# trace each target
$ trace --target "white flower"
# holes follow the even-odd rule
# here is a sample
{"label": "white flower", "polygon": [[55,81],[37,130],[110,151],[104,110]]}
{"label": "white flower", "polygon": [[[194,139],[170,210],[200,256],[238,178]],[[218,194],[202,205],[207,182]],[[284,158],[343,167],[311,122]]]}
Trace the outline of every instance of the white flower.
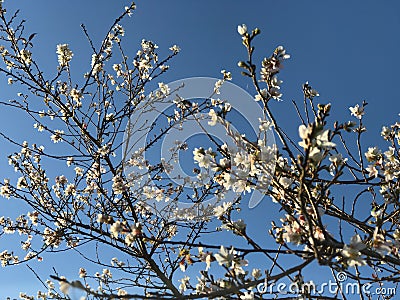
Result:
{"label": "white flower", "polygon": [[118,176],[114,176],[112,180],[113,180],[112,189],[113,190],[115,194],[121,194],[125,191],[126,191],[128,187],[126,185],[124,182],[123,178],[121,176],[117,175]]}
{"label": "white flower", "polygon": [[260,117],[259,119],[260,124],[259,127],[260,131],[266,131],[270,130],[272,126],[273,126],[271,122],[267,120],[262,120]]}
{"label": "white flower", "polygon": [[25,177],[19,177],[17,184],[17,188],[20,189],[22,189],[28,187],[28,185],[26,181]]}
{"label": "white flower", "polygon": [[279,46],[275,49],[274,53],[276,56],[280,61],[285,60],[290,58],[290,55],[286,53],[286,51],[283,46],[279,45],[281,46]]}
{"label": "white flower", "polygon": [[315,162],[319,162],[321,161],[323,157],[323,153],[319,148],[315,147],[313,147],[309,153],[309,155],[310,159],[314,161]]}
{"label": "white flower", "polygon": [[279,184],[282,185],[283,188],[286,189],[293,183],[294,179],[292,178],[285,177],[281,177],[279,180]]}
{"label": "white flower", "polygon": [[258,279],[262,276],[261,270],[256,268],[254,269],[253,269],[251,274],[254,278],[255,279],[257,280]]}
{"label": "white flower", "polygon": [[83,98],[82,93],[78,90],[74,88],[70,91],[70,95],[73,100],[78,103],[80,103],[80,99]]}
{"label": "white flower", "polygon": [[378,171],[374,165],[370,165],[365,169],[369,172],[369,176],[377,178],[375,177],[378,177]]}
{"label": "white flower", "polygon": [[203,247],[199,247],[198,249],[199,253],[199,257],[200,261],[205,262],[206,262],[206,267],[205,271],[208,271],[210,269],[211,263],[213,260],[214,259],[211,252],[205,252],[203,251]]}
{"label": "white flower", "polygon": [[316,138],[316,143],[318,147],[323,148],[327,148],[334,147],[337,145],[334,143],[329,141],[329,131],[328,129],[319,133]]}
{"label": "white flower", "polygon": [[208,125],[213,126],[215,126],[218,120],[218,117],[215,111],[213,110],[215,109],[210,109],[209,113],[207,114],[211,117],[211,121],[208,121]]}
{"label": "white flower", "polygon": [[181,283],[179,287],[180,291],[182,292],[186,291],[189,283],[190,277],[186,276],[178,281],[182,282]]}
{"label": "white flower", "polygon": [[[132,10],[136,9],[136,5],[134,3],[129,7],[130,6],[125,6],[124,8],[129,17],[131,17],[132,13]],[[119,293],[118,295],[120,296]]]}
{"label": "white flower", "polygon": [[378,228],[377,226],[374,232],[372,243],[372,245],[376,252],[377,252],[383,257],[385,256],[392,251],[392,242],[389,240],[385,240],[384,236],[382,234],[378,234]]}
{"label": "white flower", "polygon": [[20,56],[24,63],[28,65],[30,65],[32,61],[31,54],[31,52],[29,50],[23,49],[21,50],[20,51]]}
{"label": "white flower", "polygon": [[244,266],[248,266],[248,261],[243,259],[236,258],[232,263],[231,269],[232,269],[235,274],[246,274],[242,267]]}
{"label": "white flower", "polygon": [[128,292],[127,291],[120,288],[116,288],[118,289],[117,295],[119,296],[123,296],[128,295]]}
{"label": "white flower", "polygon": [[371,216],[372,216],[377,219],[379,217],[382,215],[382,209],[377,209],[375,208],[371,210]]}
{"label": "white flower", "polygon": [[57,185],[57,186],[64,185],[68,182],[68,179],[63,175],[59,176],[58,175],[55,179],[55,181]]}
{"label": "white flower", "polygon": [[391,132],[390,128],[386,126],[383,126],[382,128],[381,135],[385,140],[389,139]]}
{"label": "white flower", "polygon": [[[322,153],[320,153],[320,149],[331,148],[337,145],[329,140],[329,130],[318,130],[317,132],[313,132],[313,128],[311,125],[307,126],[301,124],[298,129],[299,135],[302,140],[299,143],[299,145],[306,149],[311,146],[313,148],[310,152],[310,157],[313,156],[315,161],[322,159]],[[318,147],[319,149],[315,148]]]}
{"label": "white flower", "polygon": [[77,194],[76,193],[76,188],[75,184],[69,183],[71,184],[66,185],[68,186],[66,187],[64,192],[66,196],[73,195]]}
{"label": "white flower", "polygon": [[286,225],[283,227],[285,231],[282,236],[285,241],[289,243],[294,243],[292,244],[300,245],[302,242],[302,235],[303,233],[301,229],[299,224],[297,222],[293,222],[293,223]]}
{"label": "white flower", "polygon": [[159,84],[158,82],[159,89],[163,96],[164,94],[165,96],[169,94],[170,93],[170,89],[167,84],[165,84],[161,82]]}
{"label": "white flower", "polygon": [[198,163],[199,167],[208,168],[213,161],[214,156],[215,158],[215,154],[210,147],[207,151],[202,148],[195,148],[193,152],[194,156],[194,160]]}
{"label": "white flower", "polygon": [[350,107],[349,110],[351,111],[351,115],[355,116],[357,119],[361,119],[364,114],[365,114],[364,109],[364,107],[360,107],[358,104],[353,107]]}
{"label": "white flower", "polygon": [[92,74],[95,74],[99,72],[103,69],[103,62],[101,61],[103,58],[103,56],[101,55],[92,54],[91,64],[92,70]]}
{"label": "white flower", "polygon": [[[123,27],[121,25],[117,24],[116,24],[113,29],[113,32],[114,30],[116,37],[117,35],[124,36],[125,32]],[[115,36],[114,38],[116,38]],[[116,40],[118,40],[117,38]]]}
{"label": "white flower", "polygon": [[68,157],[67,160],[67,165],[68,167],[72,165],[74,162],[74,157]]}
{"label": "white flower", "polygon": [[367,153],[366,151],[365,156],[369,162],[372,162],[378,160],[381,155],[381,151],[376,147],[369,147]]}
{"label": "white flower", "polygon": [[339,166],[343,164],[348,160],[347,158],[343,158],[342,154],[340,153],[336,154],[332,154],[329,158],[329,162],[330,160],[335,167]]}
{"label": "white flower", "polygon": [[265,89],[261,89],[257,95],[255,97],[255,101],[259,101],[265,99],[267,99],[269,96],[268,90],[264,88]]}
{"label": "white flower", "polygon": [[221,70],[221,74],[223,74],[223,78],[224,80],[228,80],[228,81],[232,80],[232,77],[231,72],[229,72],[225,70]]}
{"label": "white flower", "polygon": [[175,54],[179,53],[181,49],[180,48],[179,46],[175,45],[174,45],[168,49],[174,52],[174,54]]}
{"label": "white flower", "polygon": [[365,259],[364,261],[361,257],[361,253],[360,251],[366,248],[366,245],[362,242],[361,237],[357,234],[351,238],[351,241],[349,245],[345,245],[342,251],[341,252],[343,256],[343,257],[347,258],[347,264],[350,266],[362,266],[366,264]]}
{"label": "white flower", "polygon": [[220,217],[231,208],[232,204],[232,202],[225,202],[220,206],[218,206],[214,208],[214,214],[216,217]]}
{"label": "white flower", "polygon": [[244,24],[240,25],[238,25],[237,30],[240,35],[243,36],[247,33],[247,26]]}
{"label": "white flower", "polygon": [[272,86],[269,90],[269,92],[272,98],[273,98],[278,101],[282,101],[283,100],[279,98],[282,96],[282,93],[280,93],[279,88],[280,87],[276,87]]}
{"label": "white flower", "polygon": [[222,85],[225,82],[222,80],[217,80],[214,86],[214,93],[216,94],[220,94],[220,89]]}
{"label": "white flower", "polygon": [[60,130],[55,130],[53,135],[51,136],[51,140],[55,143],[57,143],[61,141],[62,141],[62,136],[64,133],[64,131]]}
{"label": "white flower", "polygon": [[249,192],[251,191],[251,187],[249,186],[245,180],[235,180],[232,186],[232,189],[234,192],[241,193],[245,191]]}
{"label": "white flower", "polygon": [[76,167],[74,168],[76,176],[83,176],[84,169],[83,171],[83,169],[79,167]]}
{"label": "white flower", "polygon": [[114,238],[118,238],[118,233],[122,231],[122,229],[121,222],[119,221],[115,221],[117,222],[114,222],[110,228],[110,232],[111,234]]}
{"label": "white flower", "polygon": [[59,44],[58,46],[57,44],[57,49],[56,53],[58,54],[58,61],[60,66],[62,67],[67,65],[71,59],[72,59],[73,55],[72,51],[69,49],[69,45],[67,44]]}
{"label": "white flower", "polygon": [[221,246],[219,253],[218,253],[214,255],[216,259],[220,265],[226,265],[224,266],[230,267],[230,266],[234,259],[234,251],[233,247],[229,250],[228,250],[223,246]]}
{"label": "white flower", "polygon": [[84,268],[80,268],[79,271],[79,277],[82,278],[83,278],[87,276],[87,272]]}
{"label": "white flower", "polygon": [[310,138],[312,131],[312,127],[310,126],[300,125],[298,129],[298,131],[300,138],[304,141],[299,142],[299,145],[303,147],[305,150],[308,146],[308,142],[307,144],[305,141]]}
{"label": "white flower", "polygon": [[315,97],[319,96],[319,95],[318,91],[314,89],[309,85],[308,80],[303,86],[303,90],[304,94],[306,97],[311,99]]}
{"label": "white flower", "polygon": [[394,162],[396,160],[395,155],[395,148],[391,147],[389,147],[387,151],[384,152],[384,154],[387,160],[392,161],[390,162]]}

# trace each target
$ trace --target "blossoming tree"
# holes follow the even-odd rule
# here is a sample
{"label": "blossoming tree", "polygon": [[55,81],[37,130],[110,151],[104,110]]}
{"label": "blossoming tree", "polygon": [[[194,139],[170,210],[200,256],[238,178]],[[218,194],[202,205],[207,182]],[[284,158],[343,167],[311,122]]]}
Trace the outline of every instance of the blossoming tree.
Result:
{"label": "blossoming tree", "polygon": [[[298,115],[298,136],[291,137],[283,130],[279,119],[270,108],[270,101],[280,100],[282,95],[278,76],[284,61],[290,57],[280,45],[259,64],[253,60],[255,38],[261,33],[259,29],[250,30],[243,24],[236,28],[248,55],[237,64],[254,87],[254,100],[262,111],[254,141],[246,137],[246,132],[236,132],[229,116],[235,108],[229,99],[218,99],[220,89],[232,79],[231,72],[224,71],[205,101],[180,98],[180,88],[173,89],[160,81],[169,68],[167,64],[181,49],[172,45],[170,55],[162,59],[157,54],[157,44],[144,39],[134,57],[127,57],[121,43],[124,33],[121,21],[136,10],[133,2],[111,26],[100,46],[96,47],[83,26],[83,30],[93,51],[91,64],[81,83],[72,81],[70,61],[79,58],[79,53],[73,53],[68,43],[57,45],[58,66],[55,76],[47,78],[35,58],[34,35],[26,34],[24,24],[16,13],[10,12],[2,5],[0,19],[2,65],[0,70],[8,84],[19,85],[23,91],[17,100],[2,100],[2,104],[22,111],[30,118],[38,132],[49,138],[49,148],[36,143],[10,139],[6,132],[1,135],[20,149],[9,155],[9,163],[19,176],[15,179],[5,179],[0,188],[0,195],[12,201],[23,201],[31,210],[15,219],[5,216],[0,218],[1,236],[18,233],[21,249],[1,249],[0,258],[3,267],[45,258],[55,251],[75,251],[98,269],[92,273],[84,266],[76,271],[76,278],[67,278],[55,272],[45,279],[38,276],[44,287],[35,295],[19,294],[22,299],[68,299],[72,290],[79,290],[85,299],[194,299],[209,298],[246,299],[289,298],[278,290],[265,288],[283,280],[296,285],[295,296],[307,299],[334,299],[347,296],[341,287],[332,292],[312,289],[313,274],[304,275],[308,267],[330,270],[333,281],[339,284],[343,275],[353,279],[364,298],[372,297],[365,285],[371,283],[398,283],[400,261],[399,194],[400,161],[399,157],[400,123],[384,126],[380,135],[387,143],[387,149],[369,147],[366,151],[360,139],[365,131],[363,119],[367,102],[350,107],[349,121],[330,123],[331,104],[317,104],[318,92],[307,83],[303,85],[304,100],[293,103]],[[207,149],[198,144],[193,150],[194,175],[180,184],[167,180],[180,151],[188,151],[189,145],[177,140],[168,157],[151,158],[154,148],[177,127],[183,128],[190,117],[198,122],[205,119],[210,127],[222,126],[233,141],[234,147],[213,138],[206,127],[202,127],[212,146]],[[255,241],[241,216],[242,197],[256,191],[280,207],[280,218],[268,220],[272,226],[265,233],[266,244]],[[173,95],[172,110],[159,112],[159,123],[148,124],[146,118],[131,119],[132,115],[145,116],[146,111],[155,111],[158,103],[165,103]],[[128,147],[136,141],[135,132],[146,136],[145,145],[132,153]],[[344,188],[356,191],[355,198],[337,199],[334,192]],[[274,132],[277,142],[273,146],[267,142],[270,130]],[[187,201],[189,209],[177,209],[176,203]],[[147,89],[154,81],[159,85],[155,92]],[[205,204],[210,197],[217,198],[212,206]],[[103,251],[112,255],[111,261],[100,255]],[[164,214],[156,210],[162,202]],[[120,63],[111,63],[117,56]],[[50,167],[58,163],[57,171]],[[88,246],[97,249],[87,252]],[[362,210],[358,203],[364,201]]]}

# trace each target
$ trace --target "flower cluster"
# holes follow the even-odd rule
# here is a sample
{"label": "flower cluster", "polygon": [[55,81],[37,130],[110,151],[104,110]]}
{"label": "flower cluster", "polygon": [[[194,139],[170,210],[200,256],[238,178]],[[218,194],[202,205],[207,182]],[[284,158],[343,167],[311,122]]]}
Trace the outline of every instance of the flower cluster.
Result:
{"label": "flower cluster", "polygon": [[325,129],[320,125],[316,125],[315,123],[307,126],[303,124],[298,127],[299,135],[302,140],[298,143],[302,147],[307,151],[310,158],[313,162],[318,163],[324,158],[325,154],[325,150],[328,150],[336,146],[336,144],[332,142],[328,132],[331,132],[327,129]]}
{"label": "flower cluster", "polygon": [[70,49],[68,44],[58,44],[57,47],[56,53],[58,54],[58,58],[59,66],[62,67],[67,66],[71,60],[73,56],[73,52]]}

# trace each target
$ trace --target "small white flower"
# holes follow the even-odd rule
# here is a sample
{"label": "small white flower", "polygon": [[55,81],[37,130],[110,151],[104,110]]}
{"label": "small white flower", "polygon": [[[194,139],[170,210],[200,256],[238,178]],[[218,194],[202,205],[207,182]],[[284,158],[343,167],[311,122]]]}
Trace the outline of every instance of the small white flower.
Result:
{"label": "small white flower", "polygon": [[256,268],[254,269],[253,269],[251,274],[256,280],[260,278],[262,275],[261,270]]}
{"label": "small white flower", "polygon": [[186,276],[178,281],[182,282],[181,283],[179,287],[180,291],[182,292],[186,291],[189,283],[190,277]]}
{"label": "small white flower", "polygon": [[312,127],[310,126],[300,125],[298,129],[298,131],[300,138],[304,141],[299,142],[299,145],[303,147],[303,148],[307,148],[308,147],[308,143],[305,142],[305,140],[309,139],[311,135],[312,131]]}
{"label": "small white flower", "polygon": [[240,35],[243,36],[247,33],[247,26],[244,24],[240,25],[238,25],[237,30]]}
{"label": "small white flower", "polygon": [[60,130],[55,130],[53,135],[51,136],[51,140],[55,143],[57,143],[61,141],[62,141],[62,136],[64,133],[64,131]]}
{"label": "small white flower", "polygon": [[381,151],[376,147],[369,147],[367,153],[366,151],[365,156],[369,162],[371,162],[375,161],[379,159],[381,155]]}
{"label": "small white flower", "polygon": [[268,90],[264,88],[265,89],[261,89],[257,95],[255,97],[255,101],[259,101],[264,99],[268,99],[269,95]]}
{"label": "small white flower", "polygon": [[162,94],[166,96],[167,95],[170,93],[170,89],[167,84],[165,84],[161,82],[159,84],[158,82],[159,89]]}
{"label": "small white flower", "polygon": [[361,237],[357,234],[352,237],[349,245],[345,245],[342,251],[341,252],[343,256],[343,257],[347,258],[347,264],[350,266],[362,266],[366,264],[365,259],[364,261],[361,257],[361,253],[360,251],[366,248],[366,245],[362,242]]}
{"label": "small white flower", "polygon": [[372,217],[377,218],[382,215],[382,209],[378,209],[374,208],[375,209],[371,210],[371,216],[374,216]]}
{"label": "small white flower", "polygon": [[315,97],[319,96],[319,95],[318,91],[314,89],[309,85],[308,80],[303,86],[303,90],[304,94],[306,97],[311,99]]}
{"label": "small white flower", "polygon": [[364,107],[360,107],[358,104],[353,107],[350,107],[349,110],[351,111],[351,115],[355,116],[357,119],[361,119],[364,114],[365,114],[364,109]]}
{"label": "small white flower", "polygon": [[378,177],[379,172],[378,171],[374,165],[370,165],[365,169],[369,172],[369,176],[373,177],[377,178],[375,177]]}
{"label": "small white flower", "polygon": [[309,155],[310,159],[317,163],[321,161],[323,157],[323,153],[319,148],[315,147],[313,147],[309,153]]}
{"label": "small white flower", "polygon": [[223,78],[224,80],[228,80],[228,81],[232,80],[232,77],[231,72],[229,72],[225,70],[221,70],[221,74],[223,74]]}
{"label": "small white flower", "polygon": [[283,46],[279,45],[281,46],[279,46],[275,49],[274,53],[276,56],[280,61],[285,60],[290,58],[290,55],[286,53],[286,51]]}
{"label": "small white flower", "polygon": [[215,111],[213,110],[215,109],[210,109],[209,113],[207,114],[211,117],[211,121],[208,121],[208,125],[213,126],[217,125],[218,117]]}
{"label": "small white flower", "polygon": [[174,45],[168,49],[174,52],[174,54],[175,54],[179,53],[181,50],[179,46],[175,45]]}
{"label": "small white flower", "polygon": [[229,250],[228,250],[223,246],[221,246],[219,253],[218,253],[214,255],[216,259],[220,265],[224,265],[228,267],[230,267],[230,266],[234,259],[234,249],[232,248]]}
{"label": "small white flower", "polygon": [[321,148],[327,148],[334,147],[337,145],[334,143],[329,141],[329,131],[328,129],[323,131],[317,135],[316,140],[317,146],[319,146]]}
{"label": "small white flower", "polygon": [[29,65],[33,62],[32,61],[31,55],[32,55],[30,51],[25,49],[21,49],[23,50],[20,50],[20,56],[24,63],[28,65]]}
{"label": "small white flower", "polygon": [[73,56],[73,52],[69,49],[69,45],[67,44],[58,44],[57,47],[56,53],[58,54],[58,61],[60,66],[62,67],[67,65],[71,60]]}
{"label": "small white flower", "polygon": [[214,214],[216,217],[220,217],[231,208],[232,204],[232,202],[225,202],[220,206],[218,206],[214,208]]}
{"label": "small white flower", "polygon": [[348,160],[347,158],[343,158],[342,154],[340,153],[336,154],[332,154],[329,158],[329,162],[330,160],[335,167],[339,166],[343,164]]}
{"label": "small white flower", "polygon": [[378,228],[377,226],[374,232],[372,243],[372,246],[375,250],[377,252],[383,257],[390,253],[392,250],[392,242],[389,240],[385,240],[384,236],[383,235],[378,233]]}
{"label": "small white flower", "polygon": [[260,131],[266,131],[270,130],[273,125],[270,121],[264,120],[263,121],[260,117],[259,120],[260,124],[259,127]]}
{"label": "small white flower", "polygon": [[120,221],[115,221],[117,222],[114,222],[110,228],[110,233],[114,238],[118,238],[118,233],[122,231],[122,226]]}

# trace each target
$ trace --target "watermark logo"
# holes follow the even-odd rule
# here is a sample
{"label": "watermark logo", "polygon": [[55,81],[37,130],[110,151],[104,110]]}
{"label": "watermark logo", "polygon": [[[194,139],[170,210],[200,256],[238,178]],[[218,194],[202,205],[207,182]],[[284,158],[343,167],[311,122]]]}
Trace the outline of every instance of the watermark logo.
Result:
{"label": "watermark logo", "polygon": [[[260,139],[260,121],[268,122],[264,112],[258,102],[254,101],[254,97],[238,86],[229,82],[224,82],[215,94],[216,83],[219,79],[204,77],[194,77],[167,83],[168,91],[155,91],[151,93],[148,99],[140,102],[131,117],[124,136],[124,171],[128,179],[136,180],[138,172],[138,167],[131,163],[133,157],[140,157],[150,165],[162,165],[162,170],[155,174],[148,174],[147,180],[142,188],[145,194],[151,194],[142,203],[148,209],[159,216],[169,220],[200,220],[209,218],[214,215],[214,208],[226,201],[239,198],[243,192],[233,188],[217,193],[211,192],[217,188],[215,183],[208,182],[207,173],[194,167],[193,150],[201,148],[207,150],[209,146],[214,149],[224,144],[226,157],[230,160],[229,167],[234,174],[235,167],[239,168],[240,163],[234,156],[248,146],[238,143],[239,136],[248,141],[250,146],[261,147],[257,143]],[[272,128],[263,128],[263,149],[270,149],[257,154],[265,170],[273,174],[276,161],[276,146]],[[248,208],[255,208],[265,196],[258,188],[244,191],[249,193]],[[215,122],[209,110],[219,107],[229,107],[225,123]],[[196,193],[208,186],[210,193],[199,201],[190,201],[191,193]],[[270,177],[264,175],[262,184],[265,190],[269,184]],[[241,168],[241,176],[251,174],[251,170],[245,170]],[[173,196],[165,198],[161,195],[173,190]],[[185,109],[190,112],[180,119],[179,114],[185,114]],[[203,187],[199,182],[199,176],[203,182]],[[216,101],[220,101],[221,105],[215,105]],[[197,110],[192,108],[197,104]],[[162,95],[158,99],[155,95]]]}
{"label": "watermark logo", "polygon": [[257,291],[261,294],[272,294],[276,295],[278,294],[282,295],[286,294],[317,295],[339,295],[337,294],[352,295],[382,296],[393,297],[396,293],[396,288],[394,287],[375,286],[371,283],[368,282],[363,284],[356,282],[351,282],[345,272],[338,272],[336,275],[336,280],[330,280],[317,284],[311,281],[309,282],[293,282],[289,284],[283,282],[277,283],[273,282],[271,283],[265,282],[257,285]]}

